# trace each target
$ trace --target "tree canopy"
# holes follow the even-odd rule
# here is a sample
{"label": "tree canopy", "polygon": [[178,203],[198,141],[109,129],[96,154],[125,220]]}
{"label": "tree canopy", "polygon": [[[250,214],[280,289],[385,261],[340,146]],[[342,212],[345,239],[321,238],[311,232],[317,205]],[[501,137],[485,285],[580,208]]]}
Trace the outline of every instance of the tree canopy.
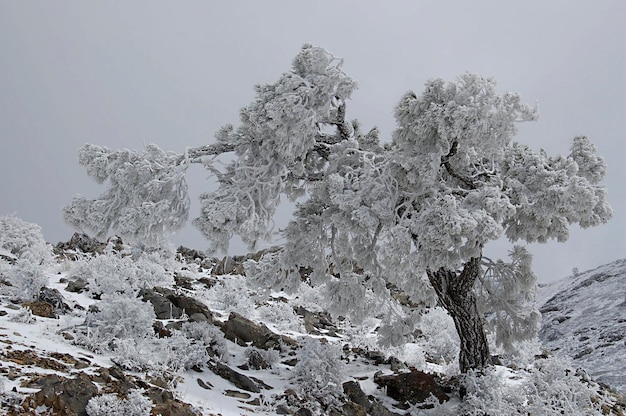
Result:
{"label": "tree canopy", "polygon": [[[216,134],[217,143],[185,150],[182,154],[167,153],[152,145],[142,152],[116,151],[88,144],[81,150],[79,161],[97,182],[109,181],[109,189],[98,199],[88,200],[78,195],[64,211],[67,222],[84,231],[101,236],[111,232],[140,241],[157,241],[164,233],[177,230],[187,220],[189,205],[184,174],[190,163],[200,163],[213,173],[220,187],[214,192],[201,194],[201,215],[192,222],[211,243],[210,250],[226,250],[231,237],[237,233],[252,249],[259,240],[271,238],[273,217],[282,196],[299,201],[292,219],[282,234],[286,240],[283,249],[248,267],[253,277],[283,288],[299,283],[307,269],[307,284],[323,286],[336,312],[360,318],[381,302],[379,295],[395,285],[408,293],[418,303],[443,306],[452,317],[461,338],[460,368],[463,372],[490,364],[490,354],[484,324],[496,332],[497,343],[510,348],[513,341],[535,337],[540,315],[532,307],[536,282],[528,252],[521,245],[512,247],[510,263],[484,258],[484,245],[505,235],[513,243],[527,242],[566,241],[571,224],[589,227],[606,222],[612,216],[602,181],[606,167],[591,141],[584,137],[575,137],[568,156],[551,156],[514,141],[517,122],[535,120],[538,112],[513,93],[497,93],[495,80],[468,73],[451,82],[438,79],[428,81],[421,95],[408,91],[395,108],[397,127],[390,139],[381,141],[375,128],[364,134],[358,121],[346,121],[346,104],[356,88],[356,81],[342,72],[342,60],[320,47],[305,45],[293,61],[292,69],[270,85],[256,86],[256,99],[241,111],[239,126],[227,125]],[[220,171],[213,162],[216,155],[232,151],[235,159]]]}

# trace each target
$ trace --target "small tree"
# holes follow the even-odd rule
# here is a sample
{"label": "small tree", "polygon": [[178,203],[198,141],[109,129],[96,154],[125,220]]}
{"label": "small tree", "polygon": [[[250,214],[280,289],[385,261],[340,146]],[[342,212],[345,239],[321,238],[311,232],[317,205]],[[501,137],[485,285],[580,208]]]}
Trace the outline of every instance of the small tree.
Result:
{"label": "small tree", "polygon": [[[371,293],[383,293],[390,282],[410,292],[416,300],[436,299],[452,316],[461,341],[459,364],[462,372],[489,365],[490,357],[483,319],[486,315],[501,344],[534,336],[539,314],[531,308],[536,280],[530,267],[530,258],[523,248],[513,248],[511,263],[493,262],[483,257],[484,244],[505,235],[512,241],[544,242],[549,239],[566,240],[571,223],[587,227],[606,222],[612,216],[601,181],[605,171],[604,161],[595,155],[595,148],[585,137],[575,137],[569,156],[552,157],[512,141],[516,122],[536,119],[536,110],[522,103],[517,94],[496,94],[494,80],[466,73],[455,82],[429,81],[421,97],[411,91],[403,96],[395,111],[398,126],[390,143],[380,144],[376,128],[364,134],[356,121],[346,122],[346,104],[357,83],[341,71],[342,61],[320,47],[305,45],[294,60],[292,70],[282,75],[276,83],[258,87],[255,100],[241,111],[240,127],[226,126],[217,133],[217,144],[187,150],[181,155],[168,154],[151,145],[144,153],[110,150],[88,144],[82,149],[80,161],[98,182],[108,178],[112,187],[101,198],[90,201],[78,196],[64,212],[68,223],[101,236],[113,229],[124,237],[157,240],[162,233],[180,228],[189,211],[184,174],[189,163],[202,163],[215,175],[220,187],[215,192],[201,195],[202,215],[193,222],[211,242],[211,249],[227,249],[230,238],[236,233],[253,248],[259,240],[270,237],[273,217],[281,195],[302,199],[284,233],[287,242],[282,252],[271,254],[273,265],[252,268],[275,283],[277,276],[300,279],[299,270],[313,270],[308,276],[310,284],[327,283],[326,287],[339,292],[329,297],[343,304],[335,310],[350,310]],[[212,164],[215,155],[234,151],[235,159],[221,172]]]}

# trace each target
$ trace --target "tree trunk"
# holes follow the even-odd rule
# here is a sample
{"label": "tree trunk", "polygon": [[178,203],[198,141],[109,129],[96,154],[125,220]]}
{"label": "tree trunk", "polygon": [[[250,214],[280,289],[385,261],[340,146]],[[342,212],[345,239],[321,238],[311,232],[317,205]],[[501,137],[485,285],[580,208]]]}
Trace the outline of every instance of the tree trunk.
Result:
{"label": "tree trunk", "polygon": [[440,302],[453,319],[460,339],[460,351],[459,360],[460,370],[463,374],[470,370],[483,368],[491,364],[489,348],[483,325],[483,321],[478,311],[473,286],[480,272],[480,257],[476,257],[467,262],[460,273],[442,268],[434,272],[430,271],[427,272],[429,279],[437,294]]}

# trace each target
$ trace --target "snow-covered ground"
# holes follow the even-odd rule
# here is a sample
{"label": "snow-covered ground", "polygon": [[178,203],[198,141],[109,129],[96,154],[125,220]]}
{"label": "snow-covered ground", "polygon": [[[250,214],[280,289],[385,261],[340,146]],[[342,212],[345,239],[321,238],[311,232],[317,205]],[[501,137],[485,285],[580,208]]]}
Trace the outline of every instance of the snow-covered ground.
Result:
{"label": "snow-covered ground", "polygon": [[[355,381],[368,399],[387,409],[385,414],[413,414],[455,415],[469,405],[503,414],[521,409],[543,409],[540,403],[557,403],[554,408],[545,410],[544,414],[557,414],[570,406],[570,414],[597,414],[591,411],[592,402],[583,398],[587,388],[579,376],[564,370],[558,361],[543,360],[537,367],[531,362],[518,369],[497,366],[484,377],[469,380],[468,399],[464,404],[459,400],[457,363],[445,353],[455,348],[454,327],[445,313],[433,311],[421,328],[423,336],[400,347],[379,348],[375,331],[381,322],[375,317],[368,318],[358,325],[353,325],[347,320],[334,319],[329,325],[312,325],[294,311],[298,306],[312,313],[323,313],[319,293],[305,288],[294,293],[264,291],[251,285],[243,275],[215,275],[201,262],[167,262],[169,275],[163,277],[162,285],[180,294],[199,300],[211,311],[214,325],[223,325],[236,313],[272,331],[277,336],[295,340],[299,346],[281,345],[280,350],[264,354],[271,368],[263,369],[246,368],[253,347],[226,339],[216,327],[210,334],[218,344],[220,355],[210,357],[207,365],[199,365],[192,368],[160,368],[155,366],[141,370],[123,370],[145,389],[164,379],[175,400],[189,404],[200,415],[271,415],[304,407],[316,408],[298,400],[318,388],[327,395],[318,400],[325,401],[334,394],[342,395],[342,382]],[[120,352],[105,345],[98,348],[80,341],[81,334],[89,333],[88,317],[104,305],[91,291],[76,292],[68,291],[68,283],[89,272],[89,257],[77,261],[57,260],[46,266],[43,277],[47,288],[59,291],[69,308],[54,318],[36,316],[17,302],[3,279],[4,293],[0,297],[0,390],[3,405],[8,410],[39,391],[32,382],[49,373],[69,378],[82,374],[90,375],[102,393],[110,393],[111,386],[99,381],[102,369],[116,368]],[[569,317],[559,325],[584,318],[587,328],[619,328],[611,323],[619,319],[624,300],[623,284],[609,279],[624,273],[625,261],[620,261],[541,289],[539,295],[542,302],[551,298],[563,300],[555,308]],[[388,391],[374,382],[379,376],[408,373],[411,369],[437,375],[450,399],[441,405],[436,400],[429,409],[419,405],[404,405],[388,396]],[[611,361],[604,364],[595,352],[587,354],[585,363],[592,374],[602,376],[625,357],[619,351],[620,345],[602,346],[599,341],[593,344],[596,350],[611,354]],[[257,391],[247,391],[215,373],[210,367],[219,362],[263,387]],[[12,253],[5,251],[0,259],[0,272],[10,273],[14,269]],[[311,373],[302,385],[302,367],[294,365],[293,358],[312,363]],[[189,318],[184,314],[181,318],[160,320],[163,325],[175,328]],[[40,405],[29,412],[8,414],[55,414],[50,407]],[[106,271],[100,278],[109,274],[132,275],[131,270]],[[141,278],[150,280],[156,268],[151,265]],[[561,351],[574,347],[562,337]],[[569,389],[574,383],[579,386],[574,399]],[[577,297],[578,293],[586,295],[583,309]],[[111,263],[120,267],[126,263],[119,258]],[[175,284],[174,274],[187,284]],[[163,338],[160,345],[168,350],[167,338]],[[305,345],[315,345],[305,356]],[[534,395],[532,399],[525,398],[531,389]],[[99,287],[114,291],[103,282]],[[118,282],[120,292],[126,283]],[[307,339],[322,341],[308,344]],[[570,291],[573,297],[562,296]]]}
{"label": "snow-covered ground", "polygon": [[556,354],[561,354],[573,359],[575,364],[584,368],[595,378],[626,394],[626,258],[588,271],[578,273],[541,288],[538,294],[538,303],[543,316],[543,324],[540,336],[543,345]]}

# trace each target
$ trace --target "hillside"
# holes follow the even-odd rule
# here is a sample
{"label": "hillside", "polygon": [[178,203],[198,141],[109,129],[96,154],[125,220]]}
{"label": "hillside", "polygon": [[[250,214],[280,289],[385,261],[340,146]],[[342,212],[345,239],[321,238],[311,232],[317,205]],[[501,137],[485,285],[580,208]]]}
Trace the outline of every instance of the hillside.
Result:
{"label": "hillside", "polygon": [[[586,375],[555,358],[530,356],[510,366],[498,365],[481,374],[466,376],[463,401],[456,359],[458,344],[451,321],[438,307],[424,313],[412,340],[399,347],[380,347],[377,342],[377,332],[383,326],[380,317],[371,317],[358,324],[327,314],[320,293],[303,284],[295,293],[265,291],[246,279],[243,263],[257,260],[260,254],[219,260],[182,247],[174,255],[133,251],[115,239],[106,244],[79,236],[56,246],[52,261],[33,262],[34,255],[43,253],[46,247],[30,245],[21,251],[6,245],[0,256],[0,400],[5,415],[130,415],[211,416],[292,414],[297,415],[404,415],[513,414],[521,412],[546,415],[559,414],[583,415],[607,413],[623,414],[622,403]],[[398,292],[398,308],[410,311],[412,305]],[[23,301],[30,292],[35,300]]]}
{"label": "hillside", "polygon": [[576,365],[585,368],[590,375],[626,394],[626,258],[603,266],[567,277],[552,284],[540,288],[538,298],[543,318],[542,328],[539,335],[543,345],[553,352],[571,357]]}

